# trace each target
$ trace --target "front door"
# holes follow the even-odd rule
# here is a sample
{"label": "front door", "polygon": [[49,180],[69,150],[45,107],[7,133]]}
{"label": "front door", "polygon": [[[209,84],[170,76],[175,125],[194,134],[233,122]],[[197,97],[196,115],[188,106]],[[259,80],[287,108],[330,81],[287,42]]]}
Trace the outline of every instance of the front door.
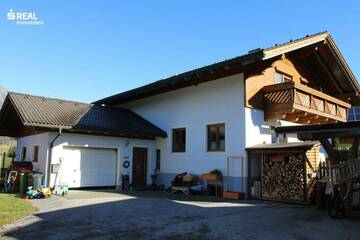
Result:
{"label": "front door", "polygon": [[133,148],[133,165],[132,180],[132,184],[135,186],[144,186],[146,185],[147,167],[147,148]]}

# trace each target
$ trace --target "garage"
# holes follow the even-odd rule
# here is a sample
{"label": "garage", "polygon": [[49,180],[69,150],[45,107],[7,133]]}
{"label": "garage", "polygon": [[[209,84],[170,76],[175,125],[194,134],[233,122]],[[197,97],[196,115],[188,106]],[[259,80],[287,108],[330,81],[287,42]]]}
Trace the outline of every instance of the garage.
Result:
{"label": "garage", "polygon": [[[97,187],[114,187],[119,176],[116,172],[122,167],[118,162],[120,152],[116,150],[123,147],[127,148],[129,144],[143,146],[154,146],[156,137],[167,138],[167,133],[131,110],[117,107],[106,106],[82,103],[58,99],[27,95],[28,94],[8,93],[0,112],[0,135],[17,138],[17,146],[16,161],[32,161],[34,171],[44,173],[43,186],[52,187],[56,185],[67,185],[72,188]],[[125,159],[129,160],[129,154],[124,151],[123,155]]]}
{"label": "garage", "polygon": [[59,181],[67,185],[71,188],[92,187],[107,187],[116,185],[116,150],[114,149],[91,148],[83,147],[64,147],[63,152],[63,158],[61,164]]}

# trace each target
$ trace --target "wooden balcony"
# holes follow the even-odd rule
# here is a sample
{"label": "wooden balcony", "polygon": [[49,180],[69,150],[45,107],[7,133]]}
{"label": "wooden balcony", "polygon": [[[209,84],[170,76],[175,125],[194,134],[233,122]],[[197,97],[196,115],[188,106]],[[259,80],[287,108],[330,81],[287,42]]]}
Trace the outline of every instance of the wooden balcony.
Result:
{"label": "wooden balcony", "polygon": [[321,92],[309,87],[292,82],[288,82],[279,84],[269,85],[262,88],[262,92],[264,97],[264,106],[265,120],[278,119],[303,124],[330,123],[343,122],[347,122],[347,111],[351,106],[350,104]]}

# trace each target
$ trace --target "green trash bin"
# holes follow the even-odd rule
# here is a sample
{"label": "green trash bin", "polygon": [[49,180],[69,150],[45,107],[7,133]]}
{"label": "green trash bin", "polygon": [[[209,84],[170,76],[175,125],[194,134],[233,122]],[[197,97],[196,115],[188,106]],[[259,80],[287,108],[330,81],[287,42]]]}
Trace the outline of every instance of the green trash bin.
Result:
{"label": "green trash bin", "polygon": [[27,191],[29,186],[32,186],[32,180],[31,182],[32,176],[32,174],[30,173],[23,172],[18,175],[20,175],[19,192],[21,194],[25,194]]}

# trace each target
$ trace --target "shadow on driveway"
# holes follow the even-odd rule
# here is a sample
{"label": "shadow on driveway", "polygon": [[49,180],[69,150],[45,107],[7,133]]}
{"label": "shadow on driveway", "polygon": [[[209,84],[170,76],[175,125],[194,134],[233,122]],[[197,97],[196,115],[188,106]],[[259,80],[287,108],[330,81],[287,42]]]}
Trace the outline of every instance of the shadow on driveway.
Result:
{"label": "shadow on driveway", "polygon": [[[38,201],[47,201],[48,206],[36,214],[30,222],[24,223],[4,234],[4,236],[20,239],[152,239],[176,240],[181,239],[329,239],[355,239],[360,235],[359,223],[355,222],[346,223],[342,221],[329,219],[326,214],[307,207],[282,204],[270,204],[257,202],[221,201],[206,202],[163,198],[143,197],[135,196],[141,193],[133,193],[126,195],[94,191],[90,192],[83,192],[84,198],[81,198],[81,190],[64,198],[57,197]],[[51,200],[52,202],[56,210],[52,210]],[[93,195],[99,198],[89,198]],[[63,204],[64,208],[59,205]],[[41,202],[36,203],[45,204]]]}

